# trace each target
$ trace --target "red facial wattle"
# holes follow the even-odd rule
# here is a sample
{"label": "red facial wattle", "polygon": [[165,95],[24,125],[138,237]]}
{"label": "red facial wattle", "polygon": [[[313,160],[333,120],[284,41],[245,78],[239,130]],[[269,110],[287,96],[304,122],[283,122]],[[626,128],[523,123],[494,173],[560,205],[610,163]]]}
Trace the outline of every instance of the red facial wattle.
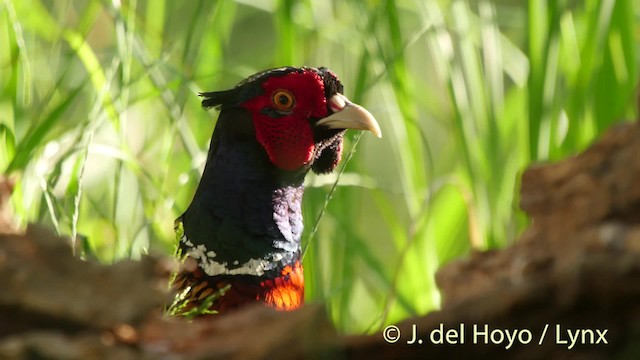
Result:
{"label": "red facial wattle", "polygon": [[[327,114],[326,99],[324,95],[324,84],[320,76],[310,70],[290,73],[284,76],[270,78],[262,84],[263,94],[241,105],[252,113],[253,121],[257,140],[265,149],[272,163],[284,170],[294,170],[308,164],[312,159],[314,151],[314,137],[309,118],[324,118]],[[278,108],[273,99],[274,94],[280,94],[280,90],[292,95],[294,101],[290,109],[284,110]],[[278,111],[281,116],[273,117],[268,113]]]}

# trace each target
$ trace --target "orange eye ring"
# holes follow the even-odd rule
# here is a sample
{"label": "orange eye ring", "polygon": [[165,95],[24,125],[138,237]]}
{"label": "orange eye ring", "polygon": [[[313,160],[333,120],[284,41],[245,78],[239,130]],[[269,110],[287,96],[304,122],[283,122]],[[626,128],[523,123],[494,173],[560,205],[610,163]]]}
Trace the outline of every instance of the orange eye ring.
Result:
{"label": "orange eye ring", "polygon": [[272,103],[276,110],[285,111],[291,110],[295,104],[295,100],[293,94],[287,90],[279,89],[274,92],[272,96]]}

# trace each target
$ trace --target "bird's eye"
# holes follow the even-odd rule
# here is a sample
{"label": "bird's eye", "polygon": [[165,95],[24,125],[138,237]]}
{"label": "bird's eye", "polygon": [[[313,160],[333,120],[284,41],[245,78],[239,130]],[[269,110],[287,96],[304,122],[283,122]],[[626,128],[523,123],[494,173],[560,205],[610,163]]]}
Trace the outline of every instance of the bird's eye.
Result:
{"label": "bird's eye", "polygon": [[275,91],[272,96],[272,102],[274,107],[278,110],[283,111],[287,111],[292,109],[295,103],[293,94],[286,90],[281,89]]}

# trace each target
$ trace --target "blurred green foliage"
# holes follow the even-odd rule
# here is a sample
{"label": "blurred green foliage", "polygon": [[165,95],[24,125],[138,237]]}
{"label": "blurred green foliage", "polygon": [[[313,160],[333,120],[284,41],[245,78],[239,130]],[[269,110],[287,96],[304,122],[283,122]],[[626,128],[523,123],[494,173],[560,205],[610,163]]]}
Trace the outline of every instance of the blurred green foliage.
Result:
{"label": "blurred green foliage", "polygon": [[539,1],[500,0],[384,1],[283,1],[1,0],[0,11],[0,169],[19,178],[12,205],[19,223],[44,222],[75,239],[79,255],[109,262],[152,251],[168,253],[173,249],[173,219],[187,207],[199,179],[217,114],[201,110],[196,91],[227,89],[248,75],[267,68],[288,65],[328,66],[342,78],[348,96],[369,109],[380,121],[384,139],[353,133],[348,136],[343,173],[310,177],[304,203],[307,252],[305,262],[308,301],[325,301],[336,324],[344,331],[361,332],[439,307],[439,294],[433,281],[437,267],[472,250],[503,246],[513,241],[526,225],[526,218],[518,210],[518,177],[530,162],[567,157],[584,148],[613,122],[634,118],[634,96],[640,56],[640,7],[633,0]]}

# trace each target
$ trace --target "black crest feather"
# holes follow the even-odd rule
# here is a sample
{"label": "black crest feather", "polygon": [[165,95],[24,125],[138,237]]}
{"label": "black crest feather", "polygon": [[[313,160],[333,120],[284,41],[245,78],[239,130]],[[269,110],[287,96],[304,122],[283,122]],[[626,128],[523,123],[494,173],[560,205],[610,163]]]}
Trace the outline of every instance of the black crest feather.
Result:
{"label": "black crest feather", "polygon": [[236,106],[256,96],[260,95],[263,91],[260,84],[271,76],[283,76],[289,73],[297,71],[303,71],[303,68],[287,67],[283,67],[268,70],[255,74],[243,80],[232,89],[214,92],[207,92],[199,93],[199,96],[203,97],[202,103],[202,107],[206,109],[218,107]]}
{"label": "black crest feather", "polygon": [[213,92],[209,92],[199,93],[199,97],[203,97],[202,103],[202,107],[206,109],[217,107],[224,105],[231,105],[237,102],[237,88],[228,90]]}

